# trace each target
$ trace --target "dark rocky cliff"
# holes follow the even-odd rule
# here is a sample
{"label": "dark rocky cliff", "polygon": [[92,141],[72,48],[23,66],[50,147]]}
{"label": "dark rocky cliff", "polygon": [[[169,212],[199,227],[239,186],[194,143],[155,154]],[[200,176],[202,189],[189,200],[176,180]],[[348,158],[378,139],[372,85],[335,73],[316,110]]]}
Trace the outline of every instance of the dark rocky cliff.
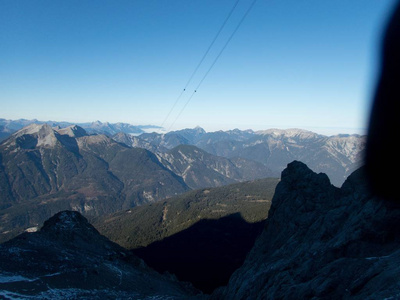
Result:
{"label": "dark rocky cliff", "polygon": [[304,163],[293,161],[282,173],[282,179],[277,187],[264,231],[241,268],[233,274],[227,287],[218,290],[213,294],[212,299],[391,299],[398,299],[400,295],[400,233],[397,229],[400,219],[400,205],[371,196],[364,175],[364,168],[355,171],[340,188],[333,187],[326,175],[313,173]]}

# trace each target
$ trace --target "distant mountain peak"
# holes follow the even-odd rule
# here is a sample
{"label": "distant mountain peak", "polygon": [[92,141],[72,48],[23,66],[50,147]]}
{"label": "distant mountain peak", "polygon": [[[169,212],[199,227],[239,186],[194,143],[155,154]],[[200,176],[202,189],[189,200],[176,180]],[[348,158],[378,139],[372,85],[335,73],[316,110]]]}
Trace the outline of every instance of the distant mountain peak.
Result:
{"label": "distant mountain peak", "polygon": [[75,138],[84,136],[88,135],[86,131],[81,127],[77,125],[72,125],[65,128],[63,128],[57,129],[57,132],[62,135],[67,135],[71,137],[75,137]]}
{"label": "distant mountain peak", "polygon": [[18,136],[20,136],[26,134],[32,134],[39,133],[39,131],[43,129],[46,130],[51,129],[51,127],[49,125],[45,124],[39,124],[33,123],[31,124],[30,124],[18,131],[13,135]]}
{"label": "distant mountain peak", "polygon": [[100,145],[98,144],[107,145],[111,145],[116,143],[114,140],[103,134],[95,134],[93,135],[88,135],[84,136],[80,139],[77,139],[77,142],[79,146],[79,148],[87,148],[88,145]]}
{"label": "distant mountain peak", "polygon": [[270,136],[274,138],[282,138],[297,139],[302,140],[315,139],[322,138],[326,137],[326,136],[318,134],[314,132],[303,129],[295,128],[283,129],[279,129],[273,128],[271,129],[259,131],[256,132],[257,135]]}
{"label": "distant mountain peak", "polygon": [[206,132],[202,127],[198,126],[194,127],[196,128],[188,128],[175,131],[173,131],[166,134],[177,134],[175,133],[185,134],[202,135],[206,133]]}
{"label": "distant mountain peak", "polygon": [[197,126],[193,129],[196,131],[200,133],[206,133],[206,132],[202,127],[198,126]]}
{"label": "distant mountain peak", "polygon": [[26,148],[26,149],[38,147],[42,146],[48,148],[53,148],[56,144],[58,140],[55,132],[52,127],[47,124],[31,124],[11,135],[11,137],[7,143],[10,145],[14,145],[21,148]]}
{"label": "distant mountain peak", "polygon": [[48,124],[43,124],[41,129],[39,130],[38,135],[38,142],[37,146],[52,147],[54,147],[56,144],[58,140],[54,131]]}
{"label": "distant mountain peak", "polygon": [[304,136],[310,136],[314,137],[319,135],[318,134],[304,129],[295,128],[283,129],[272,128],[270,129],[258,131],[255,133],[263,135],[271,134],[269,135],[284,136],[289,136],[289,137],[301,135]]}

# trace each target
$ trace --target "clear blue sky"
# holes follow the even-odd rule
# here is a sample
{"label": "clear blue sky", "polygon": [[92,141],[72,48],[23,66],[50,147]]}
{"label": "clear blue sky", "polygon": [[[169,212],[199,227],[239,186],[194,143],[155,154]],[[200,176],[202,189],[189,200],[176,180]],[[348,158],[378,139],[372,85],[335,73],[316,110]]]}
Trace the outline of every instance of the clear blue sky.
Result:
{"label": "clear blue sky", "polygon": [[[138,0],[122,1],[0,0],[0,118],[13,119],[20,118],[76,122],[101,121],[162,125],[167,129],[179,129],[199,125],[209,131],[238,128],[259,130],[274,127],[281,128],[298,127],[325,133],[363,133],[374,88],[378,63],[380,37],[388,13],[396,1],[391,0],[258,0],[206,77],[205,75],[253,0],[241,0],[218,39],[167,119],[169,112],[233,6],[237,0]],[[194,96],[190,97],[203,78],[204,79]],[[181,110],[190,98],[186,108]]]}

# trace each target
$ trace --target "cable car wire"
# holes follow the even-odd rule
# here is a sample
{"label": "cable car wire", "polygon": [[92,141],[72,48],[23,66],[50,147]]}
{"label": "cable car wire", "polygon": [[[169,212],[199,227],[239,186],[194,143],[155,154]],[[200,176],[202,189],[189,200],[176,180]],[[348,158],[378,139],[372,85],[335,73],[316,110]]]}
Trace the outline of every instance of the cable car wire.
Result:
{"label": "cable car wire", "polygon": [[234,30],[224,45],[221,50],[216,57],[203,77],[200,81],[196,88],[195,87],[195,92],[197,91],[202,84],[205,79],[220,57],[232,39],[235,34],[238,30],[249,13],[253,7],[257,0],[254,0],[249,7],[243,16]]}
{"label": "cable car wire", "polygon": [[216,57],[196,87],[194,91],[188,99],[184,105],[174,121],[171,125],[169,129],[170,130],[176,122],[193,97],[194,95],[200,87],[210,72],[213,68],[220,57],[232,39],[235,34],[238,30],[249,13],[254,6],[257,0],[253,0],[253,1],[243,16],[234,30],[225,43]]}
{"label": "cable car wire", "polygon": [[222,24],[217,33],[210,44],[199,62],[189,78],[180,94],[177,98],[174,103],[163,122],[162,121],[161,127],[163,127],[165,123],[168,119],[177,104],[186,90],[190,83],[208,54],[216,41],[236,8],[240,0],[237,0],[234,4],[229,13]]}
{"label": "cable car wire", "polygon": [[204,60],[208,54],[210,50],[219,36],[226,24],[229,19],[233,13],[238,4],[240,0],[237,0],[224,21],[222,25],[215,36],[208,48],[204,54],[200,61],[191,75],[189,79],[186,84],[184,89],[186,89],[201,65]]}

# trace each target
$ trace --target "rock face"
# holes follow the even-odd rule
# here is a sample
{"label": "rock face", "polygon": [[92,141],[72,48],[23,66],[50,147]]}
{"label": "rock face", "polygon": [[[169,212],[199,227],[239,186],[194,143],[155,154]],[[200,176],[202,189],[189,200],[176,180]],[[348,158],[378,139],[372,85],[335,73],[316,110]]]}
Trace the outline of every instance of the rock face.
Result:
{"label": "rock face", "polygon": [[400,288],[398,281],[400,274],[400,234],[397,229],[400,218],[400,205],[373,197],[370,193],[364,177],[364,168],[359,169],[350,176],[340,189],[332,186],[326,174],[312,172],[305,164],[294,161],[282,172],[282,180],[277,186],[264,230],[242,267],[233,274],[227,287],[219,289],[213,294],[212,299],[382,299],[386,298],[393,299],[400,297]]}
{"label": "rock face", "polygon": [[77,212],[64,211],[57,214],[45,222],[41,230],[33,233],[25,233],[5,243],[0,246],[0,295],[7,298],[54,299],[187,299],[197,293],[191,286],[179,282],[171,277],[161,275],[147,267],[141,260],[126,250],[99,234],[95,228],[89,224],[85,218]]}

